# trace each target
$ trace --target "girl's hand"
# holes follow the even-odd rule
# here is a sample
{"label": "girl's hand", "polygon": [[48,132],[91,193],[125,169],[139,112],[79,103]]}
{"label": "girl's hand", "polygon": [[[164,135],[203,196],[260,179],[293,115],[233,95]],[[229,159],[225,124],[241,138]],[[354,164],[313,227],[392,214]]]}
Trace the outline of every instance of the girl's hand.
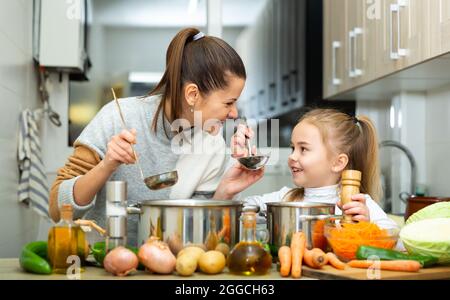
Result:
{"label": "girl's hand", "polygon": [[264,174],[264,168],[260,169],[256,171],[251,171],[244,168],[240,163],[236,163],[225,173],[214,195],[214,199],[226,200],[231,199],[237,194],[241,192],[259,180]]}
{"label": "girl's hand", "polygon": [[369,210],[366,204],[366,199],[364,194],[357,194],[352,196],[353,201],[342,206],[342,204],[340,201],[337,203],[338,207],[342,210],[343,214],[350,215],[352,215],[352,220],[357,221],[363,221],[370,222],[370,215]]}
{"label": "girl's hand", "polygon": [[136,160],[133,151],[131,144],[136,144],[136,132],[135,128],[130,130],[122,130],[119,134],[112,137],[108,143],[107,147],[107,151],[103,160],[103,163],[106,168],[111,171],[115,171],[122,163],[129,164],[134,164]]}
{"label": "girl's hand", "polygon": [[[236,133],[232,136],[231,141],[231,147],[232,157],[235,158],[244,157],[249,156],[249,155],[246,142],[246,137],[251,138],[255,135],[252,129],[242,124],[239,124]],[[255,156],[256,154],[256,146],[252,146],[252,152]]]}

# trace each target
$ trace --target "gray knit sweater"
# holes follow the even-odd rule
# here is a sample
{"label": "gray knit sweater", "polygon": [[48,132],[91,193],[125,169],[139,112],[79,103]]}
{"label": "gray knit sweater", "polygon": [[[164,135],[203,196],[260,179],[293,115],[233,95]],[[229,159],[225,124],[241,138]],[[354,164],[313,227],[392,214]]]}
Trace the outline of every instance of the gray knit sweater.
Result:
{"label": "gray knit sweater", "polygon": [[[128,205],[144,200],[169,199],[188,199],[198,194],[212,196],[226,167],[227,159],[225,152],[226,147],[222,135],[213,136],[203,131],[193,134],[193,139],[186,143],[186,135],[170,133],[170,124],[166,121],[162,122],[161,114],[158,118],[158,126],[155,134],[151,127],[152,121],[161,97],[157,96],[151,96],[144,98],[133,98],[119,99],[127,127],[137,129],[137,143],[134,148],[138,155],[145,177],[152,175],[174,170],[178,171],[179,180],[173,187],[156,191],[149,190],[142,181],[137,165],[121,165],[109,179],[126,181],[128,186]],[[117,134],[122,130],[119,113],[113,101],[104,106],[78,137],[77,141],[89,147],[97,152],[102,160],[107,150],[107,144],[112,136]],[[58,195],[59,206],[65,203],[71,204],[74,208],[74,218],[82,218],[95,220],[100,226],[105,226],[106,216],[105,190],[103,187],[93,201],[88,205],[81,207],[74,202],[73,187],[79,176],[62,182],[59,188]],[[137,231],[138,215],[128,215],[128,244],[135,245],[141,244],[143,241],[137,241]],[[173,151],[173,145],[179,145],[179,140],[183,140],[181,151]],[[165,135],[163,125],[170,134],[169,138]],[[195,153],[189,153],[193,145],[195,145]]]}

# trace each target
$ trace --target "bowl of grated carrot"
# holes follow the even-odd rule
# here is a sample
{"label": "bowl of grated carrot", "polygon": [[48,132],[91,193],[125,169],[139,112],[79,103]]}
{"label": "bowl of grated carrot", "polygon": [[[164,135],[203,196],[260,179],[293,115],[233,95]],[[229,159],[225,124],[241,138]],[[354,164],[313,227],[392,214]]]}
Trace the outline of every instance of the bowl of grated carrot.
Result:
{"label": "bowl of grated carrot", "polygon": [[394,248],[398,240],[399,233],[399,229],[383,229],[373,223],[366,222],[350,223],[330,223],[325,224],[324,230],[324,234],[331,249],[341,260],[348,261],[356,259],[356,254],[358,247],[363,245],[377,247],[386,249],[390,249]]}

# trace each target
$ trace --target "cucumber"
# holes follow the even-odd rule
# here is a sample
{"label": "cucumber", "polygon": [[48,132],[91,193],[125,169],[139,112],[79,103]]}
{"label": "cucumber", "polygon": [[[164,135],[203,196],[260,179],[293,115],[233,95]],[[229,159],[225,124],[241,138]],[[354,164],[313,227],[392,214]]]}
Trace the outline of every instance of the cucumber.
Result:
{"label": "cucumber", "polygon": [[369,246],[360,246],[356,252],[356,256],[358,260],[367,260],[371,256],[377,256],[381,260],[411,260],[418,261],[424,268],[429,267],[434,265],[438,262],[437,258],[427,256],[411,255],[406,254],[398,251],[380,248]]}
{"label": "cucumber", "polygon": [[37,274],[52,274],[52,269],[47,259],[47,242],[43,241],[35,241],[37,242],[32,242],[28,244],[23,247],[20,255],[19,260],[20,265],[25,271]]}

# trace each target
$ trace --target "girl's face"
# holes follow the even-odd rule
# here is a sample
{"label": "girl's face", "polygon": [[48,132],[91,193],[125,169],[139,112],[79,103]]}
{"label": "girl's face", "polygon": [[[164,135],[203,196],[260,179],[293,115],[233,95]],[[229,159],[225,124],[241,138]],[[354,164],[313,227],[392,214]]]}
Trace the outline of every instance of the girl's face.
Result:
{"label": "girl's face", "polygon": [[[227,119],[234,119],[238,118],[237,101],[240,96],[245,84],[245,79],[229,74],[228,77],[228,87],[222,90],[211,91],[208,95],[201,95],[197,92],[196,98],[193,107],[196,114],[201,112],[202,124],[204,130],[209,131],[220,128]],[[188,115],[193,115],[191,111]],[[192,106],[187,109],[190,110]]]}
{"label": "girl's face", "polygon": [[290,168],[295,185],[299,187],[310,188],[327,186],[337,184],[340,176],[339,173],[333,171],[333,158],[323,141],[320,132],[317,127],[305,121],[301,121],[293,130],[291,138],[291,144],[292,152],[288,159],[288,164]]}

